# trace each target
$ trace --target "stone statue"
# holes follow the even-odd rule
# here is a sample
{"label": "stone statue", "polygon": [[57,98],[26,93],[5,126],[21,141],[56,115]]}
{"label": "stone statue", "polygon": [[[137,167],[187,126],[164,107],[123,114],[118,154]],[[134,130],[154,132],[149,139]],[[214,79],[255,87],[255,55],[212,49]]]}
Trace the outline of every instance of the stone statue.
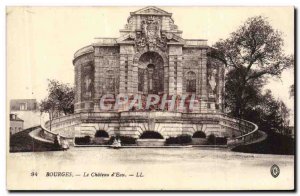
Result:
{"label": "stone statue", "polygon": [[212,90],[213,94],[215,94],[216,81],[216,77],[217,71],[216,69],[212,69],[211,71],[211,75],[210,73],[208,80],[209,78],[209,83]]}

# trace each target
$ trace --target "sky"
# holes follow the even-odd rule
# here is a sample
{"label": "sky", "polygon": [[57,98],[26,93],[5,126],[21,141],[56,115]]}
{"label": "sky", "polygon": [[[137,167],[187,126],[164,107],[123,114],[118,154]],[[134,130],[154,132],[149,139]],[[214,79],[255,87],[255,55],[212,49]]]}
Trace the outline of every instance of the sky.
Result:
{"label": "sky", "polygon": [[[47,79],[56,79],[62,82],[67,83],[74,84],[74,68],[72,62],[74,53],[79,49],[92,43],[96,37],[120,37],[119,30],[124,28],[130,13],[143,7],[8,7],[6,11],[7,18],[7,93],[8,99],[35,98],[39,101],[47,95]],[[259,15],[266,16],[273,27],[283,32],[284,44],[284,50],[286,54],[294,54],[294,12],[293,7],[159,7],[162,9],[173,14],[173,18],[179,29],[183,31],[182,37],[188,39],[207,39],[210,46],[220,39],[225,39],[242,24],[247,18]],[[294,83],[294,69],[283,71],[281,79],[270,79],[265,88],[271,90],[274,96],[284,101],[289,108],[293,111],[294,105],[293,98],[289,98],[289,86]]]}

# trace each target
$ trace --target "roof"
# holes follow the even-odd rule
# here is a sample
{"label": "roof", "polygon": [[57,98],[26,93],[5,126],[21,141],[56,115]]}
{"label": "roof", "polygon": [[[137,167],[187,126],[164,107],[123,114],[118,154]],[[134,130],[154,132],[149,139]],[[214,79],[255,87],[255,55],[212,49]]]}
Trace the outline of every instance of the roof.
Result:
{"label": "roof", "polygon": [[161,9],[154,6],[147,6],[147,7],[140,9],[134,12],[130,12],[131,17],[133,15],[157,15],[172,16],[172,13],[169,13]]}
{"label": "roof", "polygon": [[[20,118],[15,114],[10,114],[10,121],[20,121],[24,122],[25,121]],[[15,115],[15,118],[13,118],[13,115]]]}

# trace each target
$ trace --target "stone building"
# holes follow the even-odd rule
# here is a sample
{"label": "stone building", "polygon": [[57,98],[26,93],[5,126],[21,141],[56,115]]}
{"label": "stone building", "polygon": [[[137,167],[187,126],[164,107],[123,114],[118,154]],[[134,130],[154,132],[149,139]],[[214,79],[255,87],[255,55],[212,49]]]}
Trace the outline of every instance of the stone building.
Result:
{"label": "stone building", "polygon": [[24,121],[22,129],[26,129],[31,127],[38,126],[40,123],[40,116],[41,114],[38,108],[38,104],[36,100],[37,99],[11,99],[10,102],[10,112],[16,115]]}
{"label": "stone building", "polygon": [[10,135],[12,135],[19,132],[23,130],[23,127],[24,121],[21,119],[15,114],[10,114]]}
{"label": "stone building", "polygon": [[130,14],[124,29],[120,30],[121,37],[117,38],[97,38],[94,43],[81,49],[76,52],[74,58],[76,94],[75,101],[75,112],[98,112],[100,98],[105,94],[111,93],[115,95],[119,93],[136,94],[156,94],[160,93],[181,95],[188,93],[195,93],[199,99],[200,105],[199,112],[212,112],[221,110],[224,74],[224,69],[221,65],[211,62],[207,54],[210,48],[207,44],[207,40],[199,39],[182,39],[182,32],[175,24],[172,18],[172,14],[155,7],[147,7]]}
{"label": "stone building", "polygon": [[[120,38],[97,38],[91,45],[81,48],[75,53],[73,61],[75,72],[75,113],[88,115],[76,129],[78,134],[87,134],[91,135],[98,129],[103,129],[111,135],[118,133],[138,137],[145,129],[159,132],[166,137],[185,133],[191,134],[204,126],[211,127],[205,131],[219,133],[224,132],[218,122],[213,120],[204,121],[191,114],[216,114],[222,112],[223,104],[224,78],[224,69],[223,65],[209,58],[208,53],[211,49],[207,44],[207,40],[201,39],[182,39],[182,31],[178,29],[170,13],[156,7],[147,7],[130,13],[124,28],[120,30]],[[152,111],[146,112],[118,111],[102,111],[99,104],[102,97],[107,94],[112,94],[116,96],[121,93],[131,95],[164,94],[181,96],[194,94],[196,97],[195,106],[192,111],[184,109],[174,112]]]}
{"label": "stone building", "polygon": [[37,103],[36,99],[13,99],[11,100],[10,101],[10,110],[13,111],[34,111],[38,109],[37,107]]}

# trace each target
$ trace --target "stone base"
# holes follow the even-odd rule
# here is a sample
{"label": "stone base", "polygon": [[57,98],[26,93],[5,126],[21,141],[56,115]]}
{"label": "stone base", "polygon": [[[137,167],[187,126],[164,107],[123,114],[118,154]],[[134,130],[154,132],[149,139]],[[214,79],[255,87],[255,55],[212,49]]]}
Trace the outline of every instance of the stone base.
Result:
{"label": "stone base", "polygon": [[192,138],[192,144],[195,145],[207,145],[208,143],[207,139],[205,138]]}
{"label": "stone base", "polygon": [[109,139],[110,138],[96,137],[92,139],[92,143],[94,144],[101,145],[106,145],[108,143]]}
{"label": "stone base", "polygon": [[138,139],[137,141],[137,145],[140,146],[164,146],[165,144],[165,139]]}
{"label": "stone base", "polygon": [[[203,131],[208,136],[213,133],[217,137],[224,137],[231,138],[231,135],[239,136],[242,132],[240,130],[239,121],[228,117],[224,114],[210,113],[191,113],[169,112],[158,111],[138,112],[131,111],[133,112],[105,112],[83,113],[67,116],[54,120],[52,124],[52,133],[59,134],[62,136],[69,135],[68,139],[72,140],[75,137],[82,137],[89,136],[93,139],[98,130],[105,131],[110,137],[119,135],[120,136],[125,136],[139,139],[144,132],[149,131],[153,131],[157,132],[165,139],[172,137],[176,137],[180,135],[188,135],[192,136],[196,131]],[[244,122],[247,129],[253,129],[254,126],[250,123]],[[194,141],[194,145],[202,145],[203,141]],[[96,143],[103,144],[104,141],[96,141]],[[245,127],[241,129],[245,132]]]}

